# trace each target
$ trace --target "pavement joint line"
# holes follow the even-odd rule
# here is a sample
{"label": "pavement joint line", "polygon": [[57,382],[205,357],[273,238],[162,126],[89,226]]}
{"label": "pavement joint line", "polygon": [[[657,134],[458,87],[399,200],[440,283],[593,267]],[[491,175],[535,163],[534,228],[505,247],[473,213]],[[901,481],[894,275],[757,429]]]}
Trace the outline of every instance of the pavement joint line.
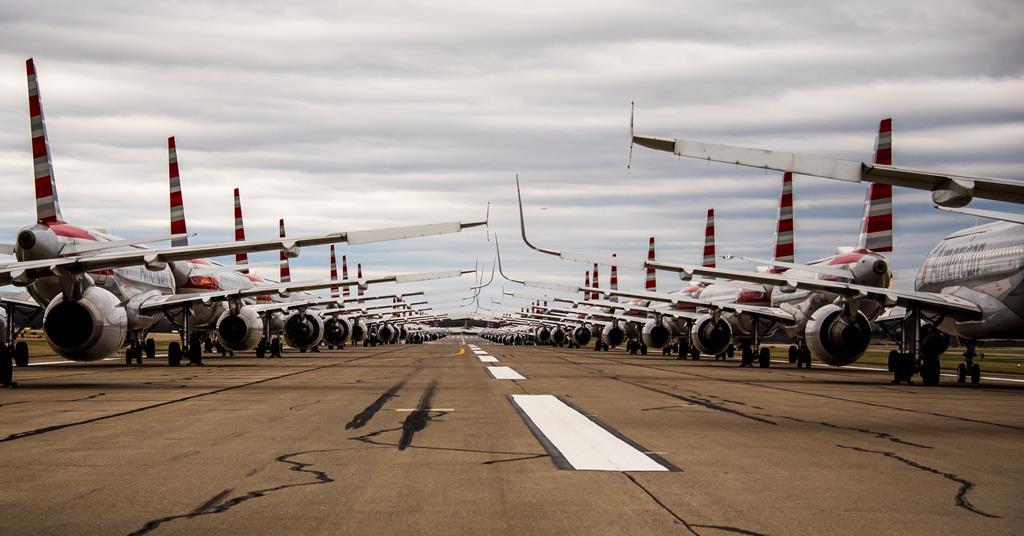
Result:
{"label": "pavement joint line", "polygon": [[284,374],[205,392],[165,401],[120,412],[91,418],[79,421],[48,426],[32,430],[14,433],[0,439],[0,443],[3,443],[37,435],[129,415],[152,409],[237,389],[247,387],[302,374],[342,365],[357,360],[393,353],[404,347],[400,346],[394,350],[374,353],[363,356],[356,356],[346,360],[316,367],[290,372]]}

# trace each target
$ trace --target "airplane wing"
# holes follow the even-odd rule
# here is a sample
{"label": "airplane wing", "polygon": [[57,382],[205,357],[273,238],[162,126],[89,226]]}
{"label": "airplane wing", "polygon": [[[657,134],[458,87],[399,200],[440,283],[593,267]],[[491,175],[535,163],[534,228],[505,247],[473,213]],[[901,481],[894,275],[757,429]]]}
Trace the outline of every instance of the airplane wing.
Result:
{"label": "airplane wing", "polygon": [[998,211],[963,208],[954,208],[944,207],[936,205],[935,208],[942,211],[951,212],[977,217],[1002,221],[1013,223],[1024,224],[1024,214],[1011,213]]}
{"label": "airplane wing", "polygon": [[34,309],[43,309],[40,305],[33,300],[20,298],[8,297],[0,295],[0,303],[13,305],[19,307]]}
{"label": "airplane wing", "polygon": [[290,257],[296,257],[302,247],[344,242],[354,245],[444,234],[455,233],[467,228],[486,225],[487,220],[467,222],[453,222],[334,233],[294,238],[278,238],[260,241],[244,241],[214,244],[148,249],[102,253],[89,256],[77,256],[8,263],[0,266],[0,284],[28,285],[34,278],[55,275],[70,275],[104,269],[142,265],[159,269],[169,262],[200,258],[216,257],[242,252],[254,252],[282,250]]}
{"label": "airplane wing", "polygon": [[[334,287],[355,286],[365,287],[371,284],[390,282],[402,284],[406,283],[457,277],[467,273],[474,273],[473,269],[412,274],[402,274],[352,280],[327,280],[259,285],[244,289],[158,296],[149,299],[139,308],[143,312],[151,312],[197,304],[207,304],[220,301],[239,300],[264,295],[286,295],[290,293],[316,290]],[[261,305],[259,311],[282,310],[304,306],[302,301]]]}
{"label": "airplane wing", "polygon": [[1024,204],[1024,181],[952,174],[940,172],[873,164],[856,161],[686,140],[633,135],[632,143],[653,149],[672,153],[684,157],[750,167],[795,173],[850,182],[875,182],[933,192],[933,200],[937,205],[949,207],[964,207],[975,197]]}

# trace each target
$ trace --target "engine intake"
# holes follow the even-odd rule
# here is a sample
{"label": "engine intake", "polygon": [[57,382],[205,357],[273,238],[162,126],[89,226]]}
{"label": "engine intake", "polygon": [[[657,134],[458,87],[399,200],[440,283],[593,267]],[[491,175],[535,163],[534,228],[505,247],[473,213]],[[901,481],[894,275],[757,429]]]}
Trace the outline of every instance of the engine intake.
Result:
{"label": "engine intake", "polygon": [[829,365],[842,366],[855,362],[862,355],[869,345],[871,336],[870,324],[865,315],[858,311],[853,317],[844,314],[842,306],[830,304],[820,308],[811,315],[805,334],[807,344],[812,356]]}
{"label": "engine intake", "polygon": [[572,332],[572,337],[575,343],[580,346],[585,346],[589,343],[592,338],[593,334],[592,335],[591,330],[586,327],[581,326],[575,328]]}
{"label": "engine intake", "polygon": [[215,329],[218,341],[224,348],[234,351],[246,351],[255,348],[262,337],[263,332],[261,319],[258,313],[250,306],[242,306],[236,314],[232,314],[228,311],[222,314],[217,321]]}
{"label": "engine intake", "polygon": [[332,317],[324,320],[324,339],[329,345],[336,346],[340,346],[346,343],[352,335],[353,331],[352,323],[347,319],[343,317]]}
{"label": "engine intake", "polygon": [[624,343],[626,339],[626,333],[624,329],[618,325],[614,325],[602,330],[601,338],[604,343],[612,347],[618,346]]}
{"label": "engine intake", "polygon": [[709,355],[718,355],[725,351],[729,345],[732,339],[732,329],[730,324],[724,319],[720,318],[716,321],[711,315],[706,315],[694,322],[691,331],[691,339],[694,345],[702,354]]}
{"label": "engine intake", "polygon": [[99,287],[92,286],[85,290],[81,299],[74,301],[65,301],[60,293],[50,303],[46,309],[43,322],[44,330],[49,345],[60,355],[75,361],[92,361],[106,358],[114,354],[124,343],[128,329],[127,311],[120,303],[119,299],[108,291]]}
{"label": "engine intake", "polygon": [[642,331],[642,340],[647,347],[653,349],[660,349],[670,344],[672,339],[677,335],[674,326],[665,320],[658,320],[652,319],[646,323]]}
{"label": "engine intake", "polygon": [[284,333],[285,341],[290,347],[303,349],[315,347],[323,339],[324,327],[323,319],[317,315],[304,312],[295,312],[288,316],[285,321]]}

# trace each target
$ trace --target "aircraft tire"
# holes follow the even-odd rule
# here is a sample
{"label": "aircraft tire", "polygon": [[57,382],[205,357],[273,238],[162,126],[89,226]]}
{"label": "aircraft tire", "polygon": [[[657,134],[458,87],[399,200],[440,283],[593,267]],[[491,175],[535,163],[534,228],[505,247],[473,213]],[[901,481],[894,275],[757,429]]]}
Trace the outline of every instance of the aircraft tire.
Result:
{"label": "aircraft tire", "polygon": [[154,338],[147,338],[145,342],[145,357],[148,359],[153,359],[156,354],[156,344]]}
{"label": "aircraft tire", "polygon": [[771,355],[770,354],[770,349],[766,347],[761,347],[758,353],[758,364],[760,368],[769,368]]}
{"label": "aircraft tire", "polygon": [[169,344],[168,349],[168,365],[171,367],[176,367],[180,366],[182,357],[182,353],[180,343],[176,341],[174,341]]}
{"label": "aircraft tire", "polygon": [[938,385],[940,380],[940,363],[938,355],[924,354],[921,372],[922,382],[924,385],[933,386]]}
{"label": "aircraft tire", "polygon": [[966,381],[967,373],[967,369],[964,363],[960,363],[957,367],[957,384],[964,384]]}
{"label": "aircraft tire", "polygon": [[981,372],[980,365],[973,363],[970,369],[970,373],[971,383],[975,385],[979,384],[981,379]]}
{"label": "aircraft tire", "polygon": [[29,351],[27,343],[24,341],[20,341],[16,343],[14,350],[14,358],[15,364],[19,367],[27,367],[29,363]]}

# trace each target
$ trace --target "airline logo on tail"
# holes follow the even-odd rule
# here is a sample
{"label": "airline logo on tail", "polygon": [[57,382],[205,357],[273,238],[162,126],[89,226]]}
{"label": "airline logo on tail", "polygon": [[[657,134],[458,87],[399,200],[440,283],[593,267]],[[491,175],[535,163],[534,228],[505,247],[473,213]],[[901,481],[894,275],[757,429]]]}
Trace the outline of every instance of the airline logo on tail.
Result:
{"label": "airline logo on tail", "polygon": [[[793,202],[793,184],[792,173],[786,172],[783,176],[779,205],[773,255],[773,260],[791,263],[795,262],[794,225]],[[772,272],[781,272],[786,270],[779,268],[773,268]]]}
{"label": "airline logo on tail", "polygon": [[[656,270],[652,267],[648,266],[646,269],[645,290],[650,291],[656,291]],[[655,261],[655,237],[649,237],[649,249],[647,259],[649,261]]]}
{"label": "airline logo on tail", "polygon": [[[338,277],[335,250],[333,243],[330,247],[330,277],[332,281],[337,281]],[[340,292],[339,287],[331,287],[330,292],[330,296],[333,298],[340,298]]]}
{"label": "airline logo on tail", "polygon": [[[244,241],[245,237],[244,226],[242,216],[239,188],[235,188],[233,193],[234,197],[235,241]],[[243,252],[241,253],[236,253],[236,265],[243,268],[239,271],[244,274],[249,274],[247,253]]]}
{"label": "airline logo on tail", "polygon": [[[176,149],[175,137],[168,137],[168,154],[170,197],[170,232],[175,235],[187,233],[186,223],[184,213],[183,203]],[[172,240],[171,245],[175,247],[184,246],[188,245],[188,237],[180,237]]]}
{"label": "airline logo on tail", "polygon": [[715,231],[714,214],[714,209],[710,207],[707,211],[706,222],[705,239],[703,253],[702,266],[712,268],[716,267]]}
{"label": "airline logo on tail", "polygon": [[[284,283],[291,282],[290,273],[290,268],[288,258],[283,249],[279,254],[280,256],[280,282]],[[280,238],[286,238],[284,219],[279,219],[279,234]]]}

